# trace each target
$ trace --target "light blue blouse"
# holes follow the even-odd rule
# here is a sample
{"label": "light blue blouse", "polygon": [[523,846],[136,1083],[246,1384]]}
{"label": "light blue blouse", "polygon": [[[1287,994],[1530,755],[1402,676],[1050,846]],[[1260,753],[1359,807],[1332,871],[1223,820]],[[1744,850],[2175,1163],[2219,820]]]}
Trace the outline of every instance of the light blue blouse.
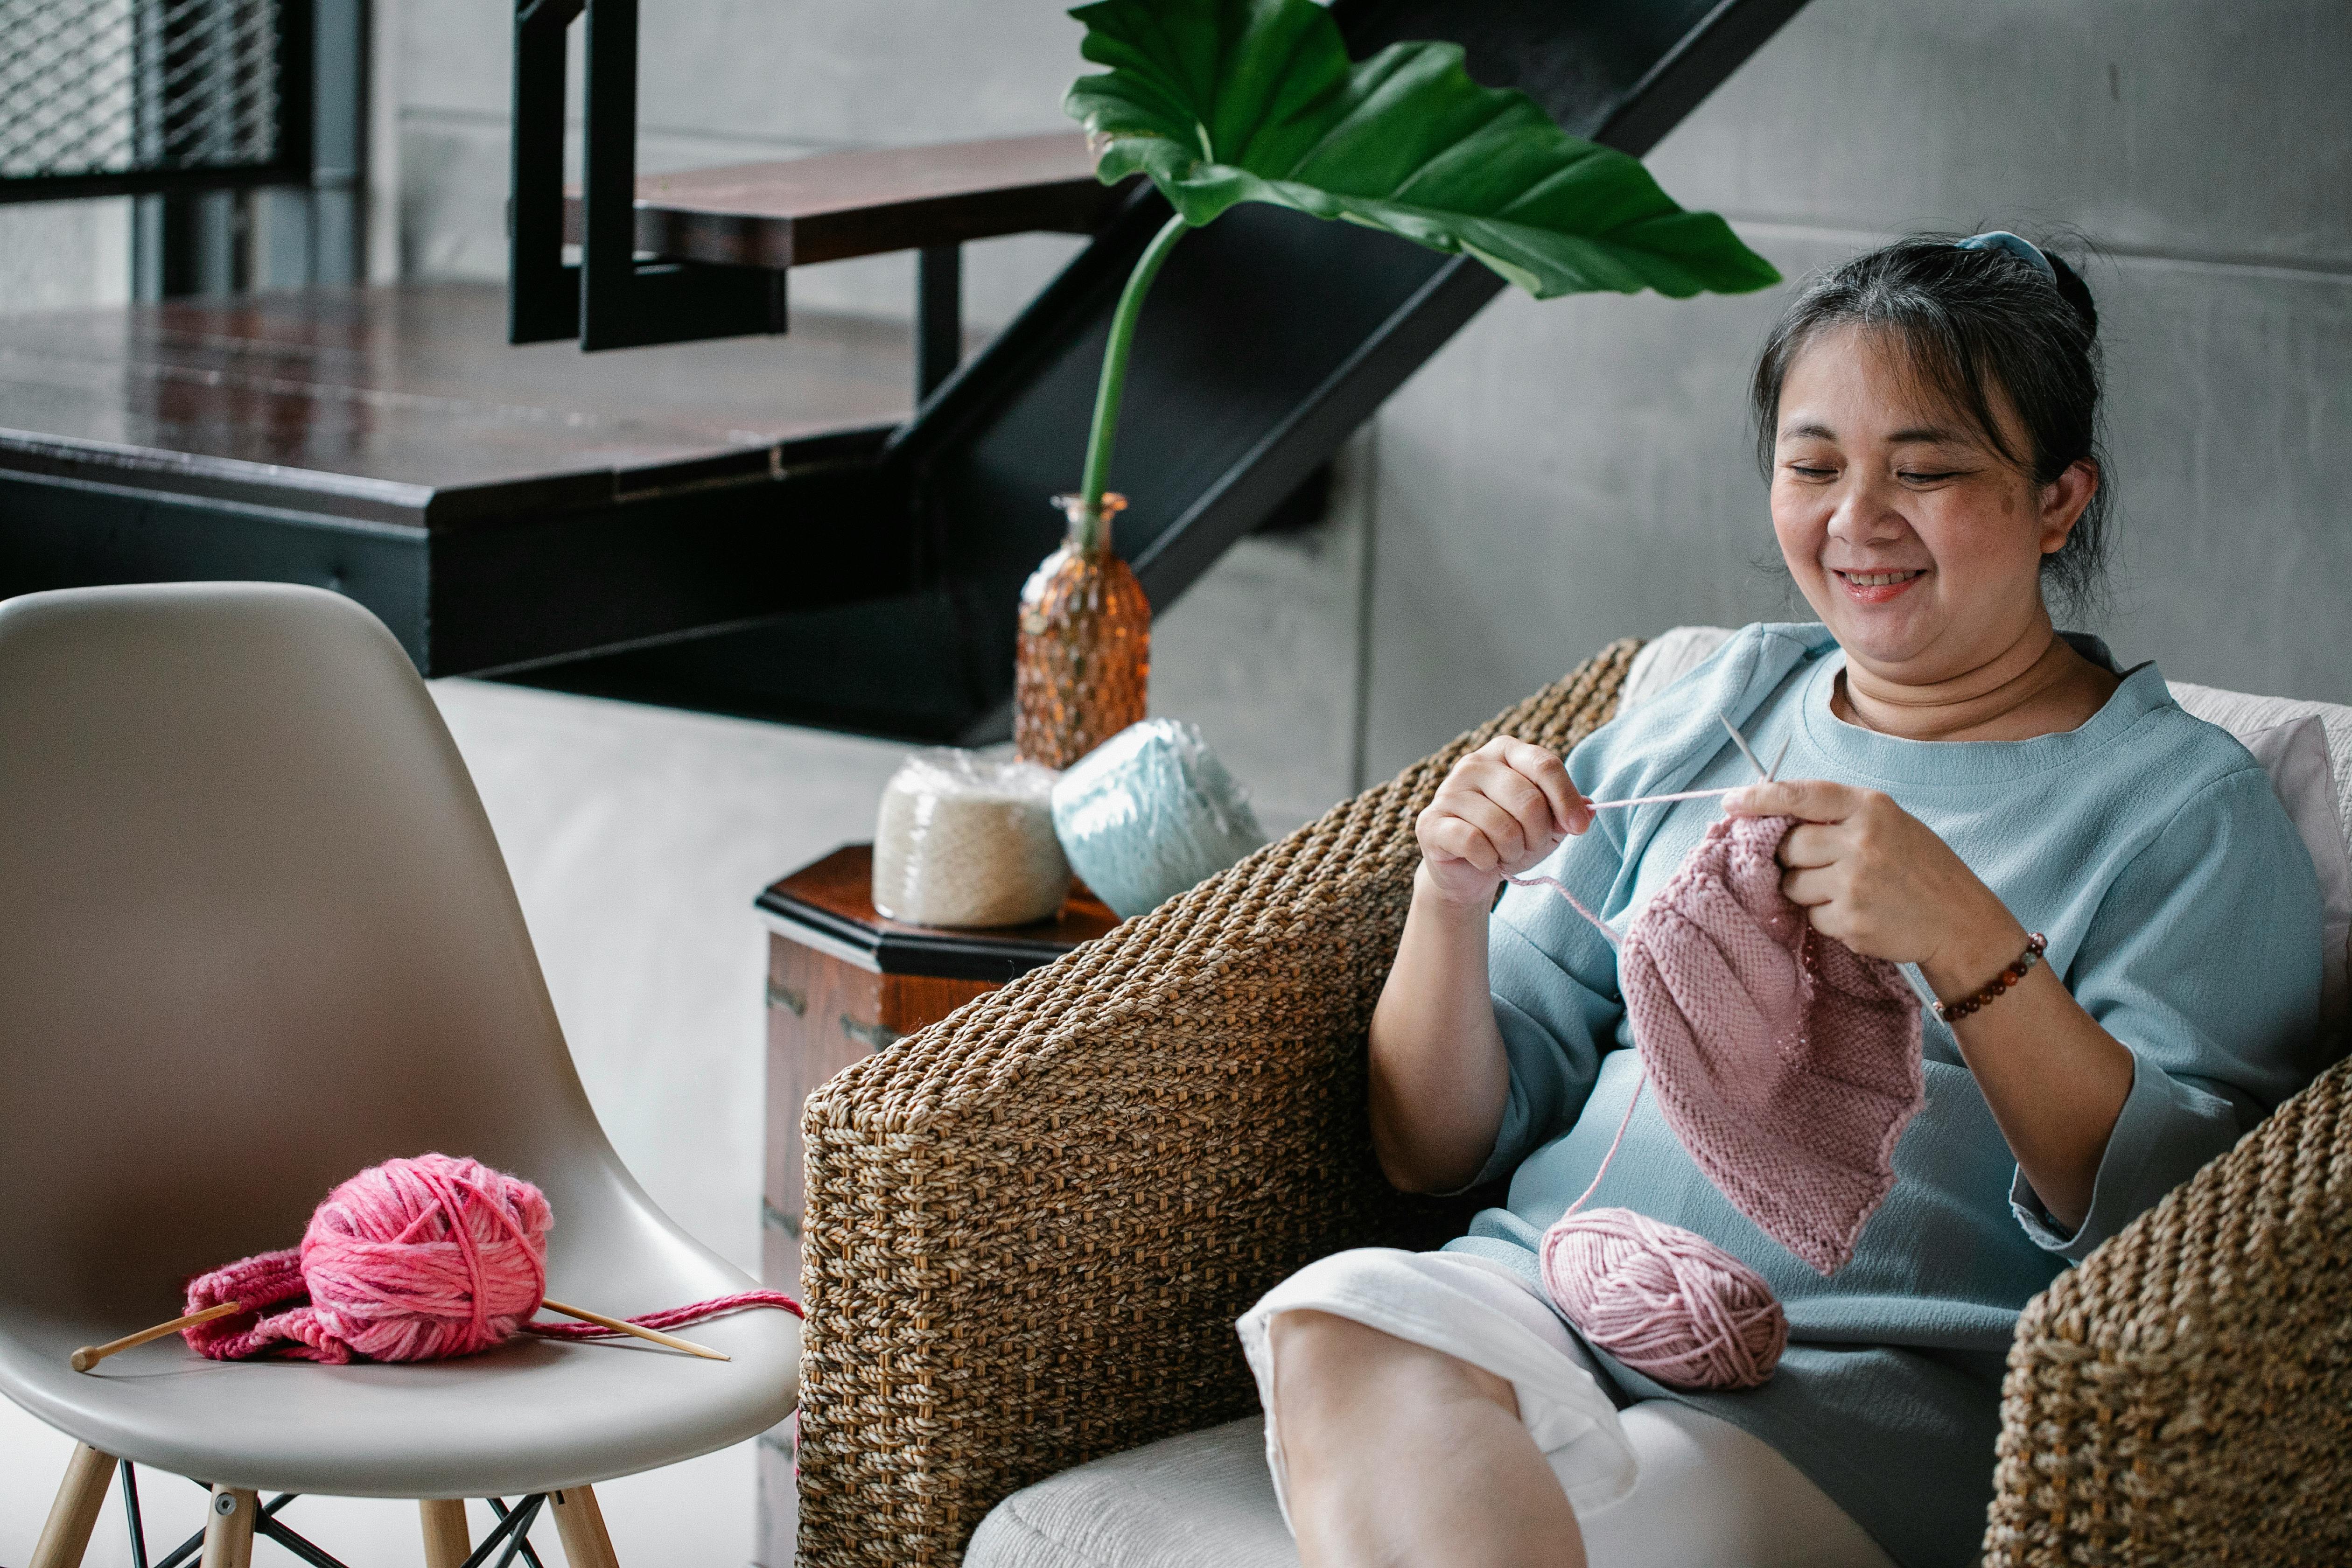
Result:
{"label": "light blue blouse", "polygon": [[[1569,761],[1588,798],[1604,799],[1738,784],[1754,776],[1716,720],[1727,716],[1768,760],[1789,742],[1782,778],[1827,778],[1882,790],[1938,834],[2048,946],[2047,962],[2086,1011],[2133,1053],[2135,1080],[2105,1151],[2087,1218],[2070,1233],[2052,1220],[2022,1177],[1946,1026],[1925,1020],[1926,1105],[1895,1149],[1896,1187],[1864,1227],[1851,1263],[1826,1280],[1761,1232],[1716,1192],[1645,1096],[1592,1204],[1626,1206],[1709,1237],[1763,1274],[1787,1308],[1791,1343],[1773,1380],[1758,1391],[1678,1394],[1601,1356],[1626,1398],[1680,1398],[1754,1432],[1793,1460],[1907,1568],[1971,1562],[1991,1493],[2000,1376],[2017,1314],[2029,1298],[2236,1140],[2326,1065],[2318,1041],[2321,902],[2310,858],[2256,762],[2225,732],[2180,710],[2152,664],[2134,668],[2099,712],[2076,731],[2018,742],[1916,742],[1846,724],[1829,706],[1844,655],[1821,625],[1750,626],[1658,698],[1589,736]],[[1611,947],[1549,889],[1510,889],[1489,923],[1493,1004],[1511,1064],[1508,1107],[1480,1184],[1509,1175],[1508,1207],[1484,1211],[1451,1248],[1497,1258],[1534,1282],[1537,1241],[1591,1179],[1640,1076]],[[1607,813],[1542,867],[1622,930],[1680,865],[1720,810],[1711,799]],[[2074,639],[2090,658],[2110,663],[2096,639]]]}

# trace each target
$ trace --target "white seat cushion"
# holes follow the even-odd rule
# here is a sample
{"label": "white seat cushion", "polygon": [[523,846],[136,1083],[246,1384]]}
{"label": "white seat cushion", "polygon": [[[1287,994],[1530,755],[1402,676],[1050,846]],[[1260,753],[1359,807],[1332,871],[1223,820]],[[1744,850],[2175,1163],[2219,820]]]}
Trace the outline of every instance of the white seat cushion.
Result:
{"label": "white seat cushion", "polygon": [[1064,1472],[1008,1497],[982,1521],[963,1556],[965,1568],[1298,1568],[1298,1552],[1277,1507],[1266,1463],[1262,1416],[1253,1416],[1131,1449]]}
{"label": "white seat cushion", "polygon": [[2323,1016],[2331,1031],[2342,1032],[2352,1006],[2352,709],[2335,704],[2258,696],[2171,682],[2171,695],[2187,712],[2225,729],[2242,743],[2269,773],[2274,791],[2311,854],[2322,892],[2324,940]]}
{"label": "white seat cushion", "polygon": [[[1005,1499],[981,1524],[963,1558],[966,1568],[1296,1568],[1300,1559],[1276,1507],[1258,1416],[1122,1453],[1051,1478]],[[1608,1568],[1891,1568],[1891,1560],[1789,1460],[1736,1426],[1672,1400],[1639,1401],[1622,1414],[1641,1474],[1633,1496],[1580,1515],[1589,1561]]]}

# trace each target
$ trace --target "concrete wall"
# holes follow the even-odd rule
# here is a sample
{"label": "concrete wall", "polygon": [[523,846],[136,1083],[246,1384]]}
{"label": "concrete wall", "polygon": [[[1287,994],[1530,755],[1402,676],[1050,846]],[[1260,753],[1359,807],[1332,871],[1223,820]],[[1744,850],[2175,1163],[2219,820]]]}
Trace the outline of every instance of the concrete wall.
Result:
{"label": "concrete wall", "polygon": [[120,303],[128,299],[131,280],[131,203],[126,197],[79,202],[46,202],[0,205],[0,314]]}
{"label": "concrete wall", "polygon": [[[1906,229],[2074,226],[2102,252],[2090,269],[2110,365],[2109,434],[2124,563],[2104,630],[2123,659],[2157,658],[2169,675],[2210,683],[2352,701],[2352,642],[2341,589],[2352,555],[2352,20],[2327,0],[2243,7],[2206,0],[2043,5],[2034,0],[1817,0],[1653,153],[1649,165],[1682,202],[1720,210],[1792,279]],[[1784,612],[1780,570],[1753,567],[1771,541],[1740,406],[1745,374],[1781,297],[1688,301],[1590,297],[1540,305],[1515,294],[1497,300],[1379,416],[1370,757],[1375,773],[1401,765],[1610,638],[1690,620],[1734,621]]]}

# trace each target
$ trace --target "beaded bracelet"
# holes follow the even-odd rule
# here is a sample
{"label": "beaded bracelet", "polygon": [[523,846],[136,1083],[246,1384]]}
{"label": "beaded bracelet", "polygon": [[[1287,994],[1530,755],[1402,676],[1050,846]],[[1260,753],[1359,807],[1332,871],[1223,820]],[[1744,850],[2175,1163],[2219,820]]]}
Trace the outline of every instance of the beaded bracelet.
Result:
{"label": "beaded bracelet", "polygon": [[1934,1010],[1939,1020],[1949,1025],[1978,1011],[2020,983],[2040,960],[2047,946],[2047,939],[2042,933],[2035,932],[2031,935],[2026,948],[2020,957],[1975,994],[1953,1004],[1937,1004]]}

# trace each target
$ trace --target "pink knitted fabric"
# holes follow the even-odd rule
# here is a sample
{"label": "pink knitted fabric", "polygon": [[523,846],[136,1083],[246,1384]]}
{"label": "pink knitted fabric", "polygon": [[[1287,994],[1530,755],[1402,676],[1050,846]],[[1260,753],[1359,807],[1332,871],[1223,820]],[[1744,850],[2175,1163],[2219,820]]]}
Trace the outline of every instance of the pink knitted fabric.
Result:
{"label": "pink knitted fabric", "polygon": [[[182,1331],[190,1346],[211,1359],[241,1360],[277,1351],[302,1359],[341,1364],[356,1358],[392,1362],[439,1359],[485,1351],[522,1332],[555,1339],[611,1338],[620,1331],[595,1324],[531,1322],[545,1295],[545,1237],[553,1222],[547,1200],[533,1184],[471,1161],[432,1153],[370,1168],[338,1186],[314,1214],[299,1248],[260,1254],[223,1267],[189,1282],[185,1310],[191,1313],[233,1300],[247,1310]],[[656,1311],[628,1321],[661,1331],[750,1308],[776,1307],[802,1316],[800,1304],[780,1292],[749,1291]]]}
{"label": "pink knitted fabric", "polygon": [[1864,956],[1811,931],[1803,910],[1783,895],[1776,851],[1796,819],[1734,817],[1718,821],[1627,932],[1620,952],[1620,984],[1639,1047],[1670,1127],[1710,1180],[1751,1221],[1818,1271],[1827,1276],[1848,1261],[1861,1228],[1894,1185],[1893,1149],[1925,1099],[1919,1000],[1895,964]]}
{"label": "pink knitted fabric", "polygon": [[545,1236],[552,1222],[549,1205],[535,1184],[468,1160],[432,1153],[372,1167],[336,1187],[312,1215],[299,1251],[261,1254],[192,1280],[186,1295],[190,1313],[232,1300],[251,1308],[283,1308],[268,1315],[241,1313],[185,1331],[192,1347],[215,1359],[243,1359],[280,1344],[295,1356],[339,1364],[359,1356],[379,1361],[414,1361],[474,1353],[511,1338],[537,1310],[544,1293]]}

